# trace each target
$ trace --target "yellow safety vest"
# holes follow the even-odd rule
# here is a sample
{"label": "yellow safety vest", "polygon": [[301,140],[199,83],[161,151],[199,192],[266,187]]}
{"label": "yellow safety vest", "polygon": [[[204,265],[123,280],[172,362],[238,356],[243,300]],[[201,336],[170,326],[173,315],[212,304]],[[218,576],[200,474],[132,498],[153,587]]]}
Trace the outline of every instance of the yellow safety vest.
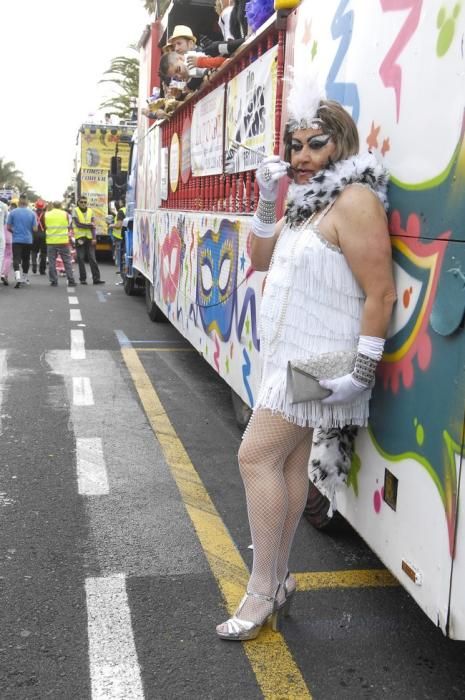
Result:
{"label": "yellow safety vest", "polygon": [[69,242],[68,229],[69,231],[69,222],[67,213],[60,209],[53,209],[45,213],[46,239],[46,245],[67,245]]}
{"label": "yellow safety vest", "polygon": [[[77,206],[74,211],[76,217],[80,223],[85,224],[90,224],[93,215],[93,211],[89,208],[84,212]],[[93,238],[91,229],[82,229],[75,227],[74,231],[74,235],[75,239],[86,237],[86,238],[91,239]]]}
{"label": "yellow safety vest", "polygon": [[[113,236],[118,240],[122,240],[123,236],[122,235],[122,226],[117,228],[114,224],[113,227]],[[121,207],[119,211],[123,211],[124,214],[126,214],[126,209],[125,207]],[[115,225],[116,223],[116,216],[115,218]]]}

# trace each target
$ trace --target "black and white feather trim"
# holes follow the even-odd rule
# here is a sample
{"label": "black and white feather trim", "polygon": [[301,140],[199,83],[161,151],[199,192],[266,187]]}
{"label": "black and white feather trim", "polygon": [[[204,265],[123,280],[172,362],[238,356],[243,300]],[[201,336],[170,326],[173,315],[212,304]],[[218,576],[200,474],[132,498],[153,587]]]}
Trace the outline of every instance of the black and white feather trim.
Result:
{"label": "black and white feather trim", "polygon": [[313,482],[326,496],[330,503],[329,517],[337,507],[336,498],[337,488],[347,482],[347,477],[351,467],[355,449],[355,441],[358,431],[357,426],[346,426],[342,428],[318,429],[314,431],[311,455],[309,466],[309,477]]}
{"label": "black and white feather trim", "polygon": [[325,169],[317,173],[308,183],[300,185],[293,183],[289,186],[287,200],[286,221],[292,225],[298,224],[306,220],[315,212],[320,211],[332,201],[350,184],[357,183],[367,185],[378,197],[386,210],[388,206],[387,197],[388,172],[375,154],[367,152],[363,154],[352,156],[347,159],[332,163]]}

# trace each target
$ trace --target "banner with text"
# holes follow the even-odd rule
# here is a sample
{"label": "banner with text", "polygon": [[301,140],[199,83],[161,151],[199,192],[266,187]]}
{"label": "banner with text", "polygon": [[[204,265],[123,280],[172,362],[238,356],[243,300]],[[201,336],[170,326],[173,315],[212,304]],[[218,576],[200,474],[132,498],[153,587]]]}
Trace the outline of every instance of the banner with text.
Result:
{"label": "banner with text", "polygon": [[88,205],[93,211],[95,217],[97,234],[107,234],[108,228],[105,219],[108,213],[108,174],[106,170],[88,169],[81,169],[80,194],[87,195]]}
{"label": "banner with text", "polygon": [[196,104],[193,112],[191,130],[191,168],[193,176],[209,175],[223,173],[223,123],[225,92],[223,85],[214,90]]}
{"label": "banner with text", "polygon": [[261,157],[245,149],[230,147],[233,140],[269,156],[273,153],[277,74],[277,45],[254,62],[246,69],[229,81],[227,88],[226,132],[225,155],[225,170],[232,173],[255,169],[261,161]]}

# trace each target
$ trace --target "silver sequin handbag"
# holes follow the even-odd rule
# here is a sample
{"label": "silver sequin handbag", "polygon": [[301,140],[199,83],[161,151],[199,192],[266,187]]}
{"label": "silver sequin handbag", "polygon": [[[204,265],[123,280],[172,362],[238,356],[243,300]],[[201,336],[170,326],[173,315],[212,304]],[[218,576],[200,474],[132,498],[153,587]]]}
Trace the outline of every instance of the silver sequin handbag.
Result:
{"label": "silver sequin handbag", "polygon": [[286,395],[290,404],[294,404],[308,401],[326,399],[332,392],[328,389],[321,387],[318,380],[323,379],[331,379],[351,373],[354,369],[357,352],[353,351],[336,351],[311,356],[303,360],[292,360],[288,362],[287,373]]}

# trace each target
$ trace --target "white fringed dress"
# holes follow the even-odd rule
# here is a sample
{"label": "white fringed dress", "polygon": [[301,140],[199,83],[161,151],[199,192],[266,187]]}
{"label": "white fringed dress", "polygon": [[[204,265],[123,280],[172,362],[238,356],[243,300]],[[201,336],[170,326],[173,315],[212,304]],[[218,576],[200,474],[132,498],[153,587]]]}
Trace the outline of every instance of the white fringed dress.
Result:
{"label": "white fringed dress", "polygon": [[288,360],[304,360],[311,355],[336,351],[356,350],[360,333],[360,323],[365,297],[340,249],[327,241],[320,232],[318,226],[329,207],[312,223],[307,222],[294,228],[286,223],[276,244],[262,299],[260,325],[262,368],[262,381],[254,408],[264,408],[280,414],[289,421],[299,425],[325,429],[350,425],[366,426],[368,419],[368,404],[371,392],[364,392],[364,396],[348,404],[326,405],[317,400],[291,405],[286,398],[286,374]]}

